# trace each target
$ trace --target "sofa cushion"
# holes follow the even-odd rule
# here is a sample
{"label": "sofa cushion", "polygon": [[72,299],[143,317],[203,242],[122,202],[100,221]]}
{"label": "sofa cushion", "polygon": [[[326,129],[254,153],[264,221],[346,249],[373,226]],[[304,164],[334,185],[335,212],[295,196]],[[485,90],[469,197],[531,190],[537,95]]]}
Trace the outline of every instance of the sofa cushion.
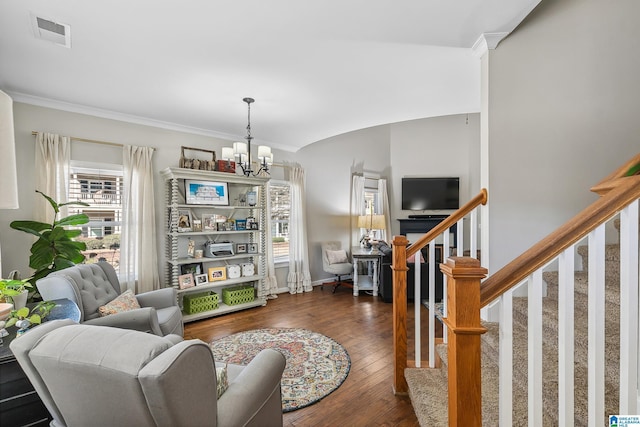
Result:
{"label": "sofa cushion", "polygon": [[98,308],[101,316],[105,316],[121,312],[129,311],[131,310],[141,308],[135,296],[131,290],[127,290],[113,300],[106,304]]}
{"label": "sofa cushion", "polygon": [[217,394],[218,399],[226,391],[228,387],[228,383],[227,364],[221,367],[216,367]]}

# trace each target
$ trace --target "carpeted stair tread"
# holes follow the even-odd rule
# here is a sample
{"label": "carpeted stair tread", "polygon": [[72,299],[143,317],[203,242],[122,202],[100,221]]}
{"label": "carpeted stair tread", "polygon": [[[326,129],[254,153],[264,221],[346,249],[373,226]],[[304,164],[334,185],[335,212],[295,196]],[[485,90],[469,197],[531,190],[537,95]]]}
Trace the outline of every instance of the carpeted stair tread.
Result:
{"label": "carpeted stair tread", "polygon": [[409,394],[413,408],[422,427],[440,426],[444,426],[448,425],[448,403],[447,392],[448,388],[446,376],[442,374],[442,369],[408,368],[405,371],[405,378],[408,384]]}
{"label": "carpeted stair tread", "polygon": [[[620,280],[619,276],[617,277],[605,277],[605,299],[608,304],[612,304],[619,305],[619,300],[620,290],[619,286]],[[547,295],[556,298],[558,293],[559,276],[557,271],[551,272],[543,272],[543,279],[547,285]],[[575,272],[574,277],[574,292],[579,294],[588,295],[588,273],[584,272]]]}

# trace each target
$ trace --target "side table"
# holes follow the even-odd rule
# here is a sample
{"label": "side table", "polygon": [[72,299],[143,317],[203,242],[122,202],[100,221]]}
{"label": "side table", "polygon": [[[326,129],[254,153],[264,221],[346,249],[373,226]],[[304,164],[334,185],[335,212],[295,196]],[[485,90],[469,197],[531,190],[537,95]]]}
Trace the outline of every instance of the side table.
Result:
{"label": "side table", "polygon": [[[378,251],[374,252],[372,250],[359,247],[352,247],[351,252],[353,259],[354,272],[353,277],[353,295],[358,296],[360,290],[371,290],[374,296],[378,296],[379,282],[379,277],[378,273],[383,254]],[[372,276],[367,275],[363,277],[358,275],[358,261],[364,261],[371,262],[373,271]]]}
{"label": "side table", "polygon": [[[48,426],[52,418],[19,365],[9,347],[10,342],[16,338],[17,327],[8,328],[9,336],[5,337],[0,348],[0,426]],[[44,320],[69,319],[79,323],[80,317],[80,311],[75,303],[67,299],[55,300],[56,305]],[[36,304],[29,304],[30,308]]]}

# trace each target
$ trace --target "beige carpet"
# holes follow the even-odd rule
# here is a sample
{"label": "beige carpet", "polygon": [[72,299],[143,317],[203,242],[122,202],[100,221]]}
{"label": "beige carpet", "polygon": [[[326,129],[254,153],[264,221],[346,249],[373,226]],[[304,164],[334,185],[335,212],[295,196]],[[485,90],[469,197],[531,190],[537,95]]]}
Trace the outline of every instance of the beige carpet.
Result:
{"label": "beige carpet", "polygon": [[[619,317],[619,251],[617,245],[607,246],[606,257],[606,291],[605,332],[606,340],[605,364],[606,377],[604,426],[608,421],[607,414],[616,414],[618,405]],[[405,373],[413,406],[421,426],[448,426],[447,403],[447,352],[446,345],[437,346],[443,365],[442,369],[424,369],[408,368]],[[541,352],[543,359],[543,426],[557,426],[558,408],[557,398],[558,388],[558,359],[557,352],[558,332],[557,328],[558,310],[557,290],[558,278],[557,272],[544,272],[544,278],[547,284],[547,295],[543,301],[543,348]],[[587,425],[587,315],[588,292],[587,273],[583,271],[575,274],[575,339],[574,343],[575,373],[575,426]],[[513,307],[513,426],[527,426],[527,298],[514,298]],[[485,323],[488,331],[482,338],[482,410],[484,426],[498,426],[498,355],[499,333],[497,324]],[[583,265],[587,265],[588,251],[582,247],[577,251],[583,258]]]}

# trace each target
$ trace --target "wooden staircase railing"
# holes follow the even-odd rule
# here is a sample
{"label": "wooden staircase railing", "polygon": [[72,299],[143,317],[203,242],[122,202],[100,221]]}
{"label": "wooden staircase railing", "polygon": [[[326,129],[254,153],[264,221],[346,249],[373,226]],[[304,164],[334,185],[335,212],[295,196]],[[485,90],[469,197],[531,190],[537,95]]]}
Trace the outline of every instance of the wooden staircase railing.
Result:
{"label": "wooden staircase railing", "polygon": [[[449,369],[449,426],[480,426],[482,421],[480,371],[480,337],[484,330],[480,323],[480,310],[547,264],[631,204],[640,198],[640,175],[627,176],[627,172],[631,167],[640,163],[640,153],[591,189],[601,195],[599,199],[573,218],[480,284],[486,272],[477,260],[465,257],[451,257],[441,265],[441,270],[447,277],[448,298],[447,317],[444,321],[448,328],[449,340],[448,347]],[[407,365],[407,320],[406,305],[397,302],[406,300],[407,257],[416,253],[428,242],[466,215],[461,209],[472,209],[468,205],[479,202],[486,203],[486,190],[407,249],[407,239],[403,236],[394,236],[393,245],[394,321],[394,392],[406,394],[408,387],[403,373]]]}
{"label": "wooden staircase railing", "polygon": [[[424,235],[407,249],[408,241],[405,236],[395,236],[392,245],[393,249],[392,262],[393,292],[393,323],[394,345],[394,381],[393,388],[395,394],[405,394],[409,391],[404,375],[404,371],[407,367],[407,270],[407,258],[415,254],[438,236],[447,230],[479,206],[487,203],[488,196],[486,189],[482,189],[479,194]],[[420,304],[417,300],[414,304]]]}

